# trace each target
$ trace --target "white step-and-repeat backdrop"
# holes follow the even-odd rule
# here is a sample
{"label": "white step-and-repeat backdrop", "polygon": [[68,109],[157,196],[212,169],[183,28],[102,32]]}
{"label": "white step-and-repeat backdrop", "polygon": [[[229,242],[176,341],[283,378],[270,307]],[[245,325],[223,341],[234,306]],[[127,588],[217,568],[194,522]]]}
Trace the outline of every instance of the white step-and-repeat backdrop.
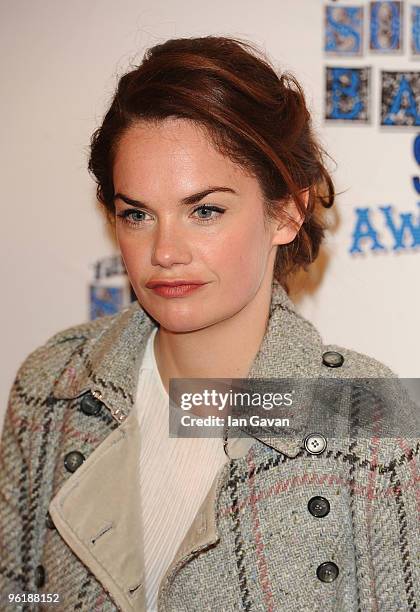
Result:
{"label": "white step-and-repeat backdrop", "polygon": [[267,0],[263,3],[247,0],[214,0],[207,2],[148,0],[103,0],[96,2],[53,0],[17,0],[0,4],[1,83],[2,263],[1,424],[12,379],[25,356],[58,330],[124,306],[130,298],[115,242],[95,201],[95,186],[86,169],[90,136],[108,105],[119,76],[139,61],[147,47],[173,37],[215,34],[247,38],[263,48],[279,70],[291,70],[304,86],[322,144],[337,163],[332,175],[341,194],[331,218],[331,232],[317,264],[297,279],[292,294],[302,313],[316,324],[326,342],[340,344],[368,354],[386,363],[402,377],[419,377],[420,242],[420,2],[324,2],[320,0]]}

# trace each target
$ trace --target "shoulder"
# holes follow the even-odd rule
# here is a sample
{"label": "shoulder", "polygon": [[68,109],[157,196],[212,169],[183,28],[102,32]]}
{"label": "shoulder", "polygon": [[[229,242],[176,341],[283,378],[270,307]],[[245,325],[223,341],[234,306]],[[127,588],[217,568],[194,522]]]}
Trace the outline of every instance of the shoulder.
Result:
{"label": "shoulder", "polygon": [[49,353],[66,353],[71,350],[75,346],[100,336],[113,322],[120,314],[103,316],[91,321],[66,328],[56,333],[46,340],[45,343],[38,347],[28,355],[23,364],[30,362],[34,357]]}
{"label": "shoulder", "polygon": [[55,401],[55,391],[65,371],[71,364],[76,376],[86,368],[86,359],[89,359],[92,350],[101,337],[121,321],[125,323],[136,303],[133,304],[116,314],[100,317],[94,320],[65,328],[54,334],[42,344],[29,353],[21,364],[16,373],[8,395],[7,407],[4,419],[4,429],[6,437],[18,427],[22,427],[29,432],[28,421],[40,417],[51,402]]}
{"label": "shoulder", "polygon": [[[358,417],[362,418],[367,438],[374,433],[382,438],[382,447],[392,456],[397,455],[402,457],[407,452],[403,449],[407,449],[410,456],[414,452],[417,457],[419,453],[420,414],[418,402],[420,390],[420,386],[416,386],[416,391],[410,393],[405,380],[399,377],[387,365],[376,359],[360,352],[337,345],[323,345],[323,360],[328,352],[342,355],[344,361],[340,367],[323,367],[322,376],[326,378],[342,379],[343,386],[351,390],[351,401],[358,410]],[[351,379],[348,386],[344,379]]]}
{"label": "shoulder", "polygon": [[[334,344],[329,344],[322,347],[323,358],[323,362],[326,366],[324,371],[329,373],[329,375],[340,377],[361,378],[397,378],[397,374],[392,371],[387,365],[372,357],[349,348],[347,348]],[[334,361],[334,353],[343,356],[342,364],[338,367],[329,367],[328,364],[329,359]],[[335,358],[340,361],[338,356]]]}
{"label": "shoulder", "polygon": [[16,374],[14,385],[28,385],[29,383],[35,387],[44,387],[46,382],[55,379],[73,356],[75,352],[83,350],[86,345],[94,343],[102,334],[112,326],[114,322],[126,312],[128,308],[116,314],[103,316],[91,321],[68,327],[56,333],[46,340],[46,342],[29,353],[20,366]]}

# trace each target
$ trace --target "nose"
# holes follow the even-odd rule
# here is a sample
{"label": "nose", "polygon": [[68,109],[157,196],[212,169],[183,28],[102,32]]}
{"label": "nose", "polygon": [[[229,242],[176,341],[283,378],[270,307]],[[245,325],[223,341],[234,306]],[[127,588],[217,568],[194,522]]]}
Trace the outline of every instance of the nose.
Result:
{"label": "nose", "polygon": [[188,245],[185,233],[181,228],[177,228],[172,220],[167,219],[166,221],[159,221],[156,226],[153,237],[152,253],[151,260],[152,265],[160,266],[166,268],[178,264],[189,264],[192,258],[190,249]]}

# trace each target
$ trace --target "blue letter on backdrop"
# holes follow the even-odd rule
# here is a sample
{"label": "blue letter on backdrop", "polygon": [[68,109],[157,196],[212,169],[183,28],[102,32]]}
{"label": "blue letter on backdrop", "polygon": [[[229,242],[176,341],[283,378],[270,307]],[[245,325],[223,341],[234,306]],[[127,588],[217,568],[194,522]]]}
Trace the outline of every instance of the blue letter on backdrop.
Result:
{"label": "blue letter on backdrop", "polygon": [[369,208],[357,208],[356,211],[357,217],[356,226],[352,235],[353,237],[353,243],[349,251],[351,254],[363,252],[359,244],[362,239],[370,239],[372,243],[371,251],[386,250],[384,246],[379,242],[377,233],[370,221],[369,216]]}
{"label": "blue letter on backdrop", "polygon": [[370,3],[370,49],[377,51],[397,51],[401,49],[401,23],[402,3],[395,1],[379,1]]}
{"label": "blue letter on backdrop", "polygon": [[[414,152],[414,156],[416,160],[416,161],[420,166],[420,135],[417,135],[414,141],[414,146],[413,148]],[[416,191],[416,192],[420,194],[420,178],[419,176],[415,176],[414,178],[413,176],[413,184]]]}
{"label": "blue letter on backdrop", "polygon": [[413,56],[420,56],[420,6],[411,6],[411,49]]}
{"label": "blue letter on backdrop", "polygon": [[362,45],[363,7],[355,6],[342,7],[326,6],[325,43],[325,51],[332,54],[355,55],[359,55],[362,50]]}
{"label": "blue letter on backdrop", "polygon": [[[416,92],[418,95],[420,88],[420,73],[416,72],[403,73],[401,72],[382,72],[382,125],[420,125],[420,115],[417,109],[416,100]],[[396,85],[398,84],[398,88],[395,93]]]}
{"label": "blue letter on backdrop", "polygon": [[368,94],[370,67],[360,68],[326,67],[326,109],[325,118],[329,120],[345,120],[362,121],[366,122],[368,119]]}
{"label": "blue letter on backdrop", "polygon": [[[399,227],[396,226],[392,217],[392,206],[387,206],[379,208],[384,214],[386,223],[394,238],[395,242],[392,250],[398,250],[407,248],[420,246],[420,215],[419,217],[417,225],[414,225],[412,213],[400,213],[400,223]],[[404,235],[411,236],[412,240],[411,244],[404,244]]]}

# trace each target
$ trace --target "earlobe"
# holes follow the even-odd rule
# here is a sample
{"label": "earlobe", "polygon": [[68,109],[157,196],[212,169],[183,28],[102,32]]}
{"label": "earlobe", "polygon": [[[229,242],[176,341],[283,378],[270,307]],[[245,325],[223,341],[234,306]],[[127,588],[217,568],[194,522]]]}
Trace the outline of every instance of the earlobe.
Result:
{"label": "earlobe", "polygon": [[[287,204],[283,205],[281,212],[282,218],[281,222],[277,224],[274,237],[273,238],[273,245],[287,244],[293,241],[300,229],[304,220],[304,218],[299,212],[293,198],[290,198]],[[309,198],[309,188],[301,192],[305,208],[308,204]]]}

